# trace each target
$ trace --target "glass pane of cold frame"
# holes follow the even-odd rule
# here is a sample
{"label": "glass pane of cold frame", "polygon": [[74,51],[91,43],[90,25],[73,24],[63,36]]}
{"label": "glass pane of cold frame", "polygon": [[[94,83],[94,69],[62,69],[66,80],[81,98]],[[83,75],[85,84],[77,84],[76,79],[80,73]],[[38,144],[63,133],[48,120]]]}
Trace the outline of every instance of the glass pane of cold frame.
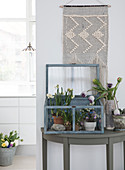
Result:
{"label": "glass pane of cold frame", "polygon": [[[66,90],[68,88],[73,88],[73,94],[75,95],[79,95],[82,93],[80,92],[86,91],[92,88],[93,83],[92,82],[93,79],[97,78],[96,67],[73,67],[75,68],[69,67],[50,67],[48,73],[48,93],[53,94],[55,94],[55,89],[54,87],[58,84]],[[91,91],[90,93],[92,93]]]}

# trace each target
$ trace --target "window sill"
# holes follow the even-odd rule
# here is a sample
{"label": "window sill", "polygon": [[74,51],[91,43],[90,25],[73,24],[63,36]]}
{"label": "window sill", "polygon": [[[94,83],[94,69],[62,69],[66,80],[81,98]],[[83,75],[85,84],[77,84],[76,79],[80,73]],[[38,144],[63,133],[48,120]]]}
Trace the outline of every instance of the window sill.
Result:
{"label": "window sill", "polygon": [[18,96],[23,97],[21,96],[27,97],[36,96],[36,86],[35,82],[0,82],[0,97],[13,97],[11,96],[20,97]]}

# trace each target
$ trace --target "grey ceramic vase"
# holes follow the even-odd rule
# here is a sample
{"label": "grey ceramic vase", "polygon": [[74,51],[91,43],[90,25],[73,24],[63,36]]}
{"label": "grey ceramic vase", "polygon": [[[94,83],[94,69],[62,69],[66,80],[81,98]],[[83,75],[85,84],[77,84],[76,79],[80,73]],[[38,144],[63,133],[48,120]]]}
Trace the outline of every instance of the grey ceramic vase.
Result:
{"label": "grey ceramic vase", "polygon": [[13,147],[9,148],[0,148],[0,166],[7,166],[12,165],[13,159],[16,151],[16,147]]}
{"label": "grey ceramic vase", "polygon": [[113,116],[112,114],[115,109],[115,104],[114,100],[107,100],[106,103],[106,129],[109,130],[113,130],[114,129],[114,125]]}

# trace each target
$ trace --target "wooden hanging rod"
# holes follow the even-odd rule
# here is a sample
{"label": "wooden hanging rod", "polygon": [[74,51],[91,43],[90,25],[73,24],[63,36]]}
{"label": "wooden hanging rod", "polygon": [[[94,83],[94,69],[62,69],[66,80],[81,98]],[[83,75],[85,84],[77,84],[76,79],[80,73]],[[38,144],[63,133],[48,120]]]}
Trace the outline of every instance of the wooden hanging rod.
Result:
{"label": "wooden hanging rod", "polygon": [[111,7],[111,5],[63,5],[59,6],[60,8],[67,7]]}

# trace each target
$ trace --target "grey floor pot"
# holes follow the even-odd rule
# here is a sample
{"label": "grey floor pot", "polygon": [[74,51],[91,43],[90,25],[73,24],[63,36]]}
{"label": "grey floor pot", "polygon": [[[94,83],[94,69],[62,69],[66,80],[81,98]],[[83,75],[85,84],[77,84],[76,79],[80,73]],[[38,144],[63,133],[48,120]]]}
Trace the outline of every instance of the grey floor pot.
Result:
{"label": "grey floor pot", "polygon": [[16,151],[16,147],[13,147],[9,148],[0,148],[0,166],[7,166],[12,165],[13,159]]}

